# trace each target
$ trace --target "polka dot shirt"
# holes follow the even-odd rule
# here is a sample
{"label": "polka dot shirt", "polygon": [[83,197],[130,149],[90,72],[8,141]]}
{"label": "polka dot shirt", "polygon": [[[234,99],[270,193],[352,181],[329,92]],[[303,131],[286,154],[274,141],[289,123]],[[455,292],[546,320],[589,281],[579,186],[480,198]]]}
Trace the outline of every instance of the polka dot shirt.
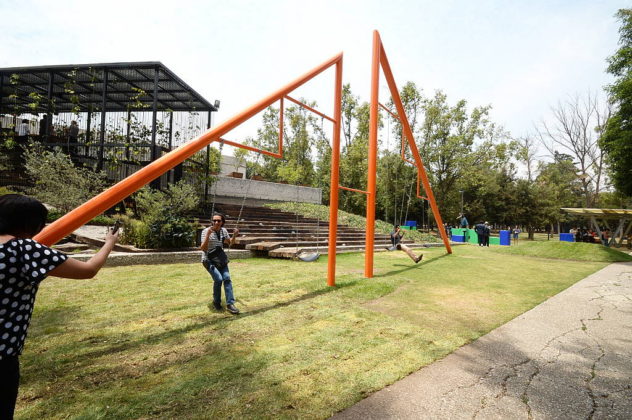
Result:
{"label": "polka dot shirt", "polygon": [[14,239],[0,245],[0,359],[21,354],[33,310],[33,306],[39,283],[46,277],[49,272],[67,260],[67,256],[60,252],[49,248],[30,239]]}

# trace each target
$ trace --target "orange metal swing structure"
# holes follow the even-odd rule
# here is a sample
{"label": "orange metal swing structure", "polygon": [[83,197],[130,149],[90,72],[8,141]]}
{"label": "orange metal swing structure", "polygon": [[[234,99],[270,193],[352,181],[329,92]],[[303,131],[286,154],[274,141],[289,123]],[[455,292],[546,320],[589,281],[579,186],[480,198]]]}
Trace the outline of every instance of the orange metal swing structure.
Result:
{"label": "orange metal swing structure", "polygon": [[[284,99],[291,101],[333,123],[331,167],[330,179],[331,181],[327,284],[335,287],[336,242],[337,238],[338,198],[340,188],[367,193],[367,215],[365,265],[365,278],[373,277],[374,228],[375,216],[377,156],[378,100],[379,67],[382,68],[396,106],[398,117],[404,129],[404,133],[411,151],[418,174],[417,197],[424,198],[419,196],[419,182],[422,182],[438,226],[443,224],[404,110],[379,34],[376,30],[373,39],[373,52],[369,140],[368,191],[361,191],[339,186],[340,143],[343,53],[339,53],[295,80],[214,128],[156,160],[83,204],[49,225],[33,239],[45,245],[52,245],[78,228],[194,154],[213,142],[218,142],[278,158],[283,158],[283,121]],[[259,149],[221,138],[225,134],[273,104],[280,101],[279,134],[278,152]],[[289,96],[289,94],[332,66],[335,66],[334,97],[333,117],[328,116]],[[444,229],[439,229],[448,253],[452,252]],[[405,160],[403,148],[402,155]]]}

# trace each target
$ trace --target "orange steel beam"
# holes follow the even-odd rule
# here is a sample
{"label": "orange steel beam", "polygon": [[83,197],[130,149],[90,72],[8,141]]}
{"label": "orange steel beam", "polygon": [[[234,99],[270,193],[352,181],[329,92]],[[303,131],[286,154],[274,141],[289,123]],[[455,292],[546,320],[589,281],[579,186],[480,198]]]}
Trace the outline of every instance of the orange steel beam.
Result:
{"label": "orange steel beam", "polygon": [[374,241],[375,233],[375,217],[376,187],[378,135],[378,126],[379,112],[378,108],[379,98],[379,87],[380,65],[379,58],[381,53],[380,48],[381,43],[378,32],[374,30],[373,43],[373,59],[371,69],[371,90],[368,149],[368,163],[367,196],[365,250],[365,278],[373,278]]}
{"label": "orange steel beam", "polygon": [[339,186],[339,188],[344,190],[361,193],[364,194],[370,194],[368,193],[370,192],[357,189],[349,188],[350,187]]}
{"label": "orange steel beam", "polygon": [[420,184],[421,180],[420,172],[418,170],[417,176],[417,180],[416,197],[422,199],[427,200],[427,197],[421,196],[420,188]]}
{"label": "orange steel beam", "polygon": [[279,148],[278,153],[281,157],[282,159],[283,153],[283,149],[284,129],[283,131],[284,123],[284,97],[282,97],[278,100],[280,101],[279,116],[279,123],[278,144]]}
{"label": "orange steel beam", "polygon": [[437,225],[445,246],[448,253],[452,254],[452,251],[447,234],[443,228],[443,222],[430,184],[422,160],[415,142],[414,137],[404,110],[396,83],[395,82],[388,59],[378,33],[375,30],[374,40],[379,41],[379,52],[378,57],[394,103],[401,120],[405,137],[412,154],[422,182],[434,215]]}
{"label": "orange steel beam", "polygon": [[229,145],[234,147],[238,147],[246,150],[253,151],[258,153],[263,154],[280,159],[284,157],[282,153],[276,153],[249,146],[236,142],[224,139],[225,138],[219,138],[219,141],[223,142],[224,144]]}
{"label": "orange steel beam", "polygon": [[335,122],[333,118],[332,118],[301,102],[293,98],[286,94],[285,98],[310,111],[322,117],[323,118],[328,120],[332,122]]}
{"label": "orange steel beam", "polygon": [[342,68],[343,63],[342,58],[336,62],[335,73],[334,108],[334,123],[332,141],[332,149],[330,179],[330,206],[329,229],[328,258],[328,271],[327,284],[330,286],[335,286],[335,275],[336,253],[337,231],[338,212],[339,198],[339,173],[340,151],[341,113],[342,91]]}
{"label": "orange steel beam", "polygon": [[379,103],[379,106],[385,110],[387,112],[393,117],[396,119],[399,119],[399,116],[391,111],[386,106],[381,103]]}
{"label": "orange steel beam", "polygon": [[[214,128],[209,130],[197,138],[179,147],[151,163],[88,201],[70,212],[48,226],[33,239],[45,245],[52,245],[93,218],[110,208],[143,186],[185,160],[214,141],[219,141],[222,136],[239,125],[290,93],[308,81],[332,66],[336,65],[336,101],[334,106],[339,108],[341,97],[341,69],[343,54],[339,53],[295,80]],[[339,145],[340,110],[334,113],[337,120],[334,130],[334,137],[338,139]],[[234,146],[244,148],[243,144],[233,143]],[[335,211],[337,216],[337,199]],[[262,153],[267,151],[258,150]]]}

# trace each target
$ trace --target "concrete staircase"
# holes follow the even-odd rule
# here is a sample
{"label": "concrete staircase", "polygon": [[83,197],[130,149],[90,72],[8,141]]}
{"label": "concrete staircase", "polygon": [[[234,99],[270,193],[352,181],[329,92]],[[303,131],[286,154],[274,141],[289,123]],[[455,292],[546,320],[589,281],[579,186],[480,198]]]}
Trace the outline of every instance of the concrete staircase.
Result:
{"label": "concrete staircase", "polygon": [[[237,221],[241,205],[216,203],[215,210],[226,215],[226,222],[225,226],[231,233],[233,228],[238,227],[241,232],[232,248],[249,250],[257,256],[265,256],[277,258],[295,258],[297,254],[304,252],[318,252],[325,255],[328,251],[329,224],[327,220],[319,220],[265,207],[244,206],[239,222]],[[365,230],[338,224],[337,232],[337,253],[344,252],[365,251]],[[376,250],[383,250],[391,245],[389,234],[376,234],[374,246]],[[210,223],[210,218],[198,218],[201,224],[207,227]],[[403,239],[408,246],[415,247],[414,241]]]}

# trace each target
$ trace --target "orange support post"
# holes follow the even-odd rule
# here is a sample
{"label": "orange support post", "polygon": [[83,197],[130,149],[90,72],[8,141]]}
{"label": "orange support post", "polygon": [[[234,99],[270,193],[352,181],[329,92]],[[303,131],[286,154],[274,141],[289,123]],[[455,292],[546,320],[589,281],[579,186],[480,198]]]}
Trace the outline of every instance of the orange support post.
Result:
{"label": "orange support post", "polygon": [[380,41],[378,32],[375,30],[373,40],[373,60],[371,70],[371,96],[370,109],[369,132],[368,157],[367,203],[366,220],[365,278],[373,278],[373,267],[375,222],[376,184],[377,164],[377,146],[378,124],[379,83],[380,67],[379,59],[380,57]]}
{"label": "orange support post", "polygon": [[335,74],[334,115],[334,124],[332,140],[332,149],[330,179],[330,209],[329,232],[328,255],[328,271],[327,284],[330,286],[335,286],[336,243],[337,241],[337,229],[339,198],[339,172],[340,150],[341,112],[342,90],[342,60],[336,63]]}
{"label": "orange support post", "polygon": [[373,277],[373,250],[375,202],[375,185],[377,145],[379,90],[379,70],[382,69],[397,111],[397,117],[402,124],[403,136],[407,141],[413,157],[414,162],[409,161],[405,156],[403,144],[401,149],[402,159],[413,164],[418,170],[418,181],[417,196],[421,198],[419,190],[419,180],[421,180],[425,190],[442,238],[448,254],[452,252],[443,224],[432,189],[428,180],[422,160],[414,140],[414,137],[404,110],[394,78],[381,40],[378,31],[374,31],[373,38],[373,49],[371,89],[369,149],[368,188],[366,234],[365,278]]}
{"label": "orange support post", "polygon": [[[336,75],[334,139],[339,144],[342,65],[343,54],[339,53],[320,65],[216,127],[158,159],[83,204],[48,226],[33,239],[45,245],[52,245],[90,220],[116,204],[151,181],[185,160],[214,141],[220,141],[222,136],[277,101],[282,100],[285,96],[332,66],[336,64]],[[273,156],[282,156],[282,136],[280,135],[279,153],[275,154],[271,152],[257,149],[237,143],[225,141],[226,144],[255,151]],[[334,284],[335,280],[333,274],[327,284]],[[336,196],[335,207],[337,216],[337,198]],[[336,235],[335,229],[333,234],[334,240]],[[335,256],[333,260],[335,265]]]}

